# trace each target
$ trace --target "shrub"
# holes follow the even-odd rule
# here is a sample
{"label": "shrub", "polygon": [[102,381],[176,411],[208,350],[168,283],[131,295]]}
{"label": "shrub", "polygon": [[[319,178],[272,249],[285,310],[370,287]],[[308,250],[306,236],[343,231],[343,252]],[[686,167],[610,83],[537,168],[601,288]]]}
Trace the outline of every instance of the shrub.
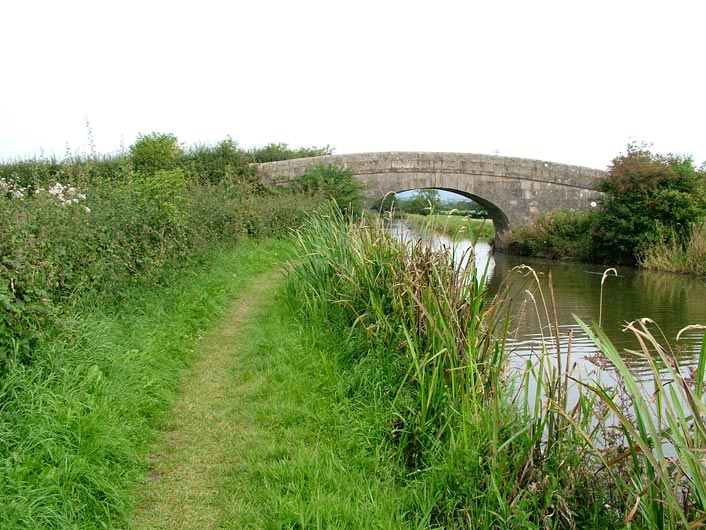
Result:
{"label": "shrub", "polygon": [[152,174],[160,170],[168,170],[173,168],[177,160],[183,153],[177,139],[174,135],[153,132],[147,135],[139,135],[136,141],[130,148],[134,171],[143,174]]}
{"label": "shrub", "polygon": [[659,228],[674,229],[687,233],[693,223],[698,222],[706,216],[706,176],[703,170],[697,170],[691,157],[653,154],[645,145],[630,144],[626,153],[614,159],[607,176],[597,188],[605,194],[600,200],[601,205],[593,235],[593,257],[602,262],[634,262],[649,244],[659,243]]}
{"label": "shrub", "polygon": [[253,162],[260,163],[310,157],[330,155],[333,151],[330,146],[322,147],[311,147],[307,148],[303,147],[296,149],[291,148],[285,143],[271,143],[265,146],[248,151],[248,155]]}
{"label": "shrub", "polygon": [[506,248],[513,254],[553,259],[568,259],[580,261],[588,261],[591,257],[592,242],[591,237],[595,216],[594,212],[575,212],[567,210],[557,210],[542,216],[527,226],[504,234]]}
{"label": "shrub", "polygon": [[334,165],[319,164],[308,168],[304,174],[297,178],[293,185],[295,191],[327,199],[332,199],[342,208],[352,214],[361,213],[363,206],[361,192],[364,186],[356,180],[352,169]]}
{"label": "shrub", "polygon": [[250,166],[250,157],[242,151],[232,139],[228,138],[211,147],[203,145],[193,147],[186,151],[179,161],[179,166],[192,178],[205,182],[218,183],[226,181],[245,182],[253,182],[256,178],[256,170]]}

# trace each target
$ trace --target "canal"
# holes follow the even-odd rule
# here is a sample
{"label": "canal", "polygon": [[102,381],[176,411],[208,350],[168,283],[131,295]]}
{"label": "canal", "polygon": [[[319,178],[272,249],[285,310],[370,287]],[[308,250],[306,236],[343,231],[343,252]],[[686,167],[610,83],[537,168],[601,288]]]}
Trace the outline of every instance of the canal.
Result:
{"label": "canal", "polygon": [[[607,267],[599,265],[527,258],[492,252],[488,243],[480,242],[475,244],[473,255],[478,276],[487,268],[486,281],[489,298],[507,288],[511,294],[512,326],[508,341],[514,363],[521,363],[525,359],[541,353],[543,345],[554,353],[557,335],[560,355],[566,359],[570,350],[570,361],[580,372],[596,374],[608,369],[603,357],[575,320],[575,315],[588,324],[602,322],[602,327],[638,378],[649,371],[642,357],[629,353],[639,346],[634,334],[625,330],[626,323],[643,318],[652,319],[651,329],[664,346],[670,347],[683,366],[695,366],[703,337],[703,331],[686,331],[677,342],[676,335],[685,327],[692,324],[706,324],[706,280],[702,278],[641,270],[630,267],[615,267],[617,276],[611,273],[605,277],[601,302],[601,282]],[[469,255],[468,248],[474,244],[468,239],[452,239],[436,234],[433,243],[451,248],[458,257]],[[419,234],[403,223],[397,222],[391,228],[393,234],[404,240],[420,238]],[[553,297],[549,288],[550,276],[553,287]]]}

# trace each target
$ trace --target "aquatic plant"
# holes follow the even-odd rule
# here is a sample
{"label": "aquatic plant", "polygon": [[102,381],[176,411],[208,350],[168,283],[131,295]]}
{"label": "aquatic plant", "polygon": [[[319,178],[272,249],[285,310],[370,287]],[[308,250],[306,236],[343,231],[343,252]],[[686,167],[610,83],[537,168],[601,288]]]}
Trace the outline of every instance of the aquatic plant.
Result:
{"label": "aquatic plant", "polygon": [[[630,465],[619,475],[631,495],[631,509],[627,512],[624,522],[628,525],[638,513],[647,527],[663,529],[703,527],[706,521],[706,406],[704,399],[706,364],[706,340],[702,345],[696,368],[682,367],[665,339],[657,339],[655,325],[651,319],[646,318],[627,323],[625,330],[634,334],[641,347],[626,353],[641,358],[650,369],[650,384],[641,383],[634,377],[622,356],[600,328],[593,329],[577,318],[579,324],[615,368],[631,405],[628,409],[618,402],[614,393],[597,383],[581,383],[601,399],[617,419],[626,448],[608,463],[612,466],[617,466],[627,460]],[[686,331],[706,329],[703,325],[685,327],[676,338]]]}
{"label": "aquatic plant", "polygon": [[[611,474],[596,447],[601,425],[596,425],[594,411],[597,400],[588,394],[573,404],[568,389],[573,372],[547,341],[536,359],[529,360],[520,381],[524,392],[516,393],[518,376],[508,372],[509,349],[505,341],[510,326],[507,291],[490,300],[485,295],[483,275],[476,275],[472,254],[456,262],[452,248],[433,248],[421,238],[406,245],[392,238],[368,219],[348,224],[336,210],[326,209],[310,220],[298,233],[301,256],[288,273],[288,299],[306,327],[336,329],[348,337],[346,347],[326,353],[324,363],[332,383],[346,389],[345,393],[384,411],[378,425],[377,444],[390,448],[399,468],[400,483],[410,491],[410,517],[421,526],[448,526],[473,524],[474,528],[514,527],[529,524],[533,527],[575,528],[588,523],[616,528],[619,518],[604,477]],[[546,300],[536,306],[550,307]],[[551,317],[548,308],[542,318]]]}

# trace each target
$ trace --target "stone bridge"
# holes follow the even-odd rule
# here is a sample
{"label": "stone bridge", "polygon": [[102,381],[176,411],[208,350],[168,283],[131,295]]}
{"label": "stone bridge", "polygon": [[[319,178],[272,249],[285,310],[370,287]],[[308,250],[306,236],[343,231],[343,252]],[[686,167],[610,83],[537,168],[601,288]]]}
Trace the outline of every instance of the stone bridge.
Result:
{"label": "stone bridge", "polygon": [[511,227],[526,225],[542,213],[561,208],[576,210],[590,207],[590,203],[598,196],[595,187],[599,179],[605,175],[602,170],[528,159],[465,153],[391,152],[333,155],[258,164],[259,171],[265,181],[273,183],[287,183],[302,174],[310,165],[331,164],[350,168],[358,179],[366,186],[364,193],[370,206],[389,193],[397,193],[414,189],[429,188],[455,192],[478,203],[487,211],[495,226],[497,247],[502,248],[502,234]]}

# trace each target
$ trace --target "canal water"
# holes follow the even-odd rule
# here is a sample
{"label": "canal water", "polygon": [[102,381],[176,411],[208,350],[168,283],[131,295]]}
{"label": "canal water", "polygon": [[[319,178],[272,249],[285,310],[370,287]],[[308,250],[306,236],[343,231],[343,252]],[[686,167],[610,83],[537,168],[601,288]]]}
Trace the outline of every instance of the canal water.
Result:
{"label": "canal water", "polygon": [[[655,322],[651,328],[662,344],[669,346],[685,367],[696,364],[704,331],[686,331],[677,342],[676,337],[682,328],[692,324],[706,324],[706,279],[696,277],[640,270],[630,267],[616,267],[617,276],[611,274],[605,278],[601,305],[601,282],[606,266],[535,259],[491,252],[489,244],[480,242],[475,245],[475,256],[478,275],[488,268],[486,284],[489,298],[508,285],[512,294],[512,332],[508,342],[513,354],[514,363],[522,363],[522,359],[535,356],[542,351],[543,337],[547,347],[554,351],[555,312],[558,324],[559,350],[564,357],[569,349],[569,338],[571,334],[571,364],[576,363],[580,372],[596,374],[609,369],[595,346],[577,324],[574,314],[590,325],[601,319],[604,330],[637,376],[647,375],[648,368],[640,357],[629,352],[639,347],[634,334],[624,329],[627,322],[647,317]],[[453,249],[461,257],[473,243],[463,239],[451,241],[448,237],[436,235],[434,245],[445,245]],[[417,239],[420,235],[403,224],[393,224],[392,233],[404,240]],[[553,286],[553,305],[549,285],[550,274]],[[533,280],[535,273],[540,282]]]}

